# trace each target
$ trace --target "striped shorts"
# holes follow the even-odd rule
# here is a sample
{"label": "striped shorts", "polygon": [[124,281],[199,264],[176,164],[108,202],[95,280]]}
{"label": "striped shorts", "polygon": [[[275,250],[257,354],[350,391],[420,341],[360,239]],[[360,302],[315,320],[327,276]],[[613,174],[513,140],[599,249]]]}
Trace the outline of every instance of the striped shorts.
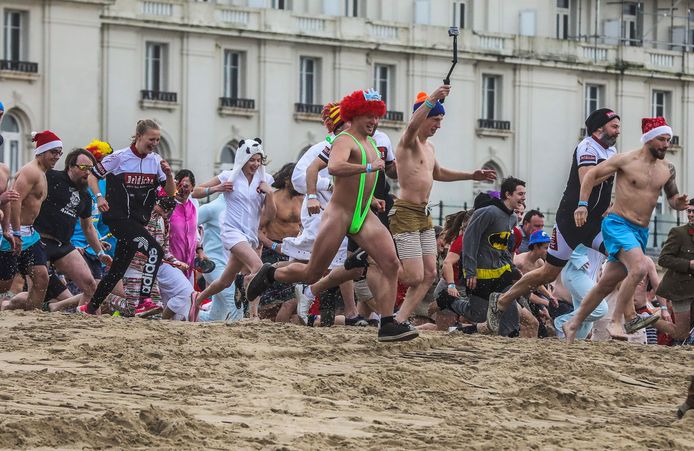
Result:
{"label": "striped shorts", "polygon": [[392,235],[396,245],[397,254],[400,260],[418,258],[429,255],[437,256],[436,238],[434,229],[432,228],[419,232],[405,232]]}

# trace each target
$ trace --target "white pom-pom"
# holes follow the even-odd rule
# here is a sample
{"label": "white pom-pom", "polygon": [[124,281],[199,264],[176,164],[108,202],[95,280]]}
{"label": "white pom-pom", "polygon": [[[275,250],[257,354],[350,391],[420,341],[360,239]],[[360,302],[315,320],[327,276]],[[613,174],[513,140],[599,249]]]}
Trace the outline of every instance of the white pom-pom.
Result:
{"label": "white pom-pom", "polygon": [[33,131],[31,132],[32,142],[35,138],[35,136],[40,132]]}

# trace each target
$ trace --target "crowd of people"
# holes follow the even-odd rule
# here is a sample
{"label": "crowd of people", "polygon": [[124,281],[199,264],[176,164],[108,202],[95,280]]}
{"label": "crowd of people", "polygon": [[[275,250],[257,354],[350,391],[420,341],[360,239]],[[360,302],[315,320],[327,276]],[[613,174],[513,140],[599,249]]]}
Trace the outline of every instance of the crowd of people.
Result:
{"label": "crowd of people", "polygon": [[[526,210],[526,182],[512,175],[499,181],[500,190],[478,193],[473,208],[448,216],[443,227],[434,226],[429,206],[433,183],[472,180],[492,183],[498,176],[491,170],[458,171],[439,165],[431,138],[443,124],[449,85],[416,96],[412,117],[396,145],[377,127],[387,108],[376,90],[358,90],[323,108],[322,120],[328,135],[305,152],[296,163],[287,163],[272,175],[266,170],[268,156],[260,138],[240,140],[233,167],[200,184],[191,170],[173,171],[157,152],[160,128],[154,120],[139,120],[129,146],[114,151],[107,142],[95,141],[66,153],[63,170],[54,169],[63,154],[63,142],[50,130],[34,134],[35,157],[15,174],[0,163],[0,201],[2,229],[0,248],[0,292],[7,292],[1,309],[36,309],[184,321],[230,321],[262,319],[311,326],[376,327],[379,342],[413,340],[425,329],[531,338],[556,336],[567,341],[612,339],[664,344],[693,343],[694,277],[694,201],[678,191],[674,166],[664,158],[674,132],[662,117],[642,119],[641,148],[619,154],[614,146],[621,131],[620,115],[607,108],[597,109],[586,120],[587,133],[572,152],[570,173],[551,234],[545,233],[545,216],[537,209]],[[657,262],[666,271],[661,281],[655,262],[645,254],[650,218],[662,191],[673,210],[687,210],[688,224],[671,229]],[[391,192],[390,180],[398,179],[398,193]]]}

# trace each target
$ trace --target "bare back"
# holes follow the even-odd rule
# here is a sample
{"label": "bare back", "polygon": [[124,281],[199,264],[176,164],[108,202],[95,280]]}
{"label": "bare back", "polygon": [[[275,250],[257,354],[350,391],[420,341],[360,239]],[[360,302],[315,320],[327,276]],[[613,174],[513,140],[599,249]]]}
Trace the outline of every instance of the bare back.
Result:
{"label": "bare back", "polygon": [[20,217],[21,225],[32,225],[39,213],[41,206],[47,195],[47,181],[45,172],[41,168],[36,160],[32,160],[20,169],[17,173],[14,188],[20,193],[21,199],[21,210]]}
{"label": "bare back", "polygon": [[303,199],[302,195],[292,196],[288,189],[280,189],[274,193],[276,209],[275,218],[266,226],[266,234],[271,240],[280,241],[289,236],[296,236],[300,233],[301,219],[301,208]]}
{"label": "bare back", "polygon": [[645,149],[638,149],[618,156],[620,160],[616,180],[615,201],[612,211],[633,223],[638,224],[644,227],[648,226],[651,216],[663,188],[673,175],[675,170],[673,164],[666,160],[653,160]]}
{"label": "bare back", "polygon": [[402,138],[398,144],[396,151],[396,159],[398,166],[398,177],[400,185],[400,191],[399,198],[406,201],[418,204],[428,203],[433,184],[433,174],[436,162],[433,145],[426,140],[422,141],[419,137],[415,137],[412,141],[414,146],[407,146]]}
{"label": "bare back", "polygon": [[527,252],[514,256],[514,265],[524,274],[543,266],[544,262],[540,257],[536,261],[531,261],[529,257],[532,252]]}

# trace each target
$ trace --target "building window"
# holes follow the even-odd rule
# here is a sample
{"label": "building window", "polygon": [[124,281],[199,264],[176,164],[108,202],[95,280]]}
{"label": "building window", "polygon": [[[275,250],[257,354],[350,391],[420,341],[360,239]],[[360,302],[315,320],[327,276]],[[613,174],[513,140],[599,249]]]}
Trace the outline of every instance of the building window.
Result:
{"label": "building window", "polygon": [[0,147],[0,162],[7,164],[11,174],[15,174],[23,164],[20,149],[22,149],[22,134],[18,120],[10,113],[6,113],[1,123],[0,130],[5,142]]}
{"label": "building window", "polygon": [[414,20],[415,24],[427,25],[431,24],[431,7],[430,0],[415,0],[414,9]]}
{"label": "building window", "polygon": [[285,10],[289,10],[290,8],[290,0],[272,0],[272,8],[274,9]]}
{"label": "building window", "polygon": [[157,92],[166,91],[167,44],[147,42],[146,47],[146,60],[145,89],[149,91]]}
{"label": "building window", "polygon": [[500,101],[501,77],[496,75],[483,75],[482,111],[482,119],[491,120],[495,120],[500,118]]}
{"label": "building window", "polygon": [[556,39],[569,39],[569,22],[570,4],[570,0],[556,0]]}
{"label": "building window", "polygon": [[670,116],[670,101],[671,93],[667,91],[657,90],[652,91],[652,117],[664,117],[666,118]]}
{"label": "building window", "polygon": [[318,58],[304,57],[300,57],[300,97],[299,102],[303,104],[315,104],[319,102],[318,87],[320,61]]}
{"label": "building window", "polygon": [[598,109],[603,102],[603,86],[599,85],[591,84],[585,84],[585,111],[584,117],[588,117],[592,112]]}
{"label": "building window", "polygon": [[5,10],[4,17],[4,59],[12,61],[19,61],[25,58],[25,47],[24,38],[26,23],[26,13],[19,11]]}
{"label": "building window", "polygon": [[454,1],[453,4],[453,15],[452,13],[453,21],[452,26],[462,29],[466,28],[466,1]]}
{"label": "building window", "polygon": [[242,56],[240,52],[229,50],[224,50],[224,76],[223,97],[236,99],[240,97],[241,76],[240,71]]}
{"label": "building window", "polygon": [[359,4],[360,0],[344,0],[345,6],[345,16],[350,17],[360,17],[360,11]]}
{"label": "building window", "polygon": [[621,36],[625,45],[632,46],[642,46],[642,4],[639,2],[625,2],[623,5],[623,19]]}
{"label": "building window", "polygon": [[236,151],[238,148],[238,140],[232,140],[227,142],[222,149],[217,169],[222,170],[232,169],[234,164]]}
{"label": "building window", "polygon": [[389,106],[389,99],[393,98],[392,91],[394,83],[394,66],[379,64],[375,64],[374,69],[374,87],[381,95],[383,101]]}

